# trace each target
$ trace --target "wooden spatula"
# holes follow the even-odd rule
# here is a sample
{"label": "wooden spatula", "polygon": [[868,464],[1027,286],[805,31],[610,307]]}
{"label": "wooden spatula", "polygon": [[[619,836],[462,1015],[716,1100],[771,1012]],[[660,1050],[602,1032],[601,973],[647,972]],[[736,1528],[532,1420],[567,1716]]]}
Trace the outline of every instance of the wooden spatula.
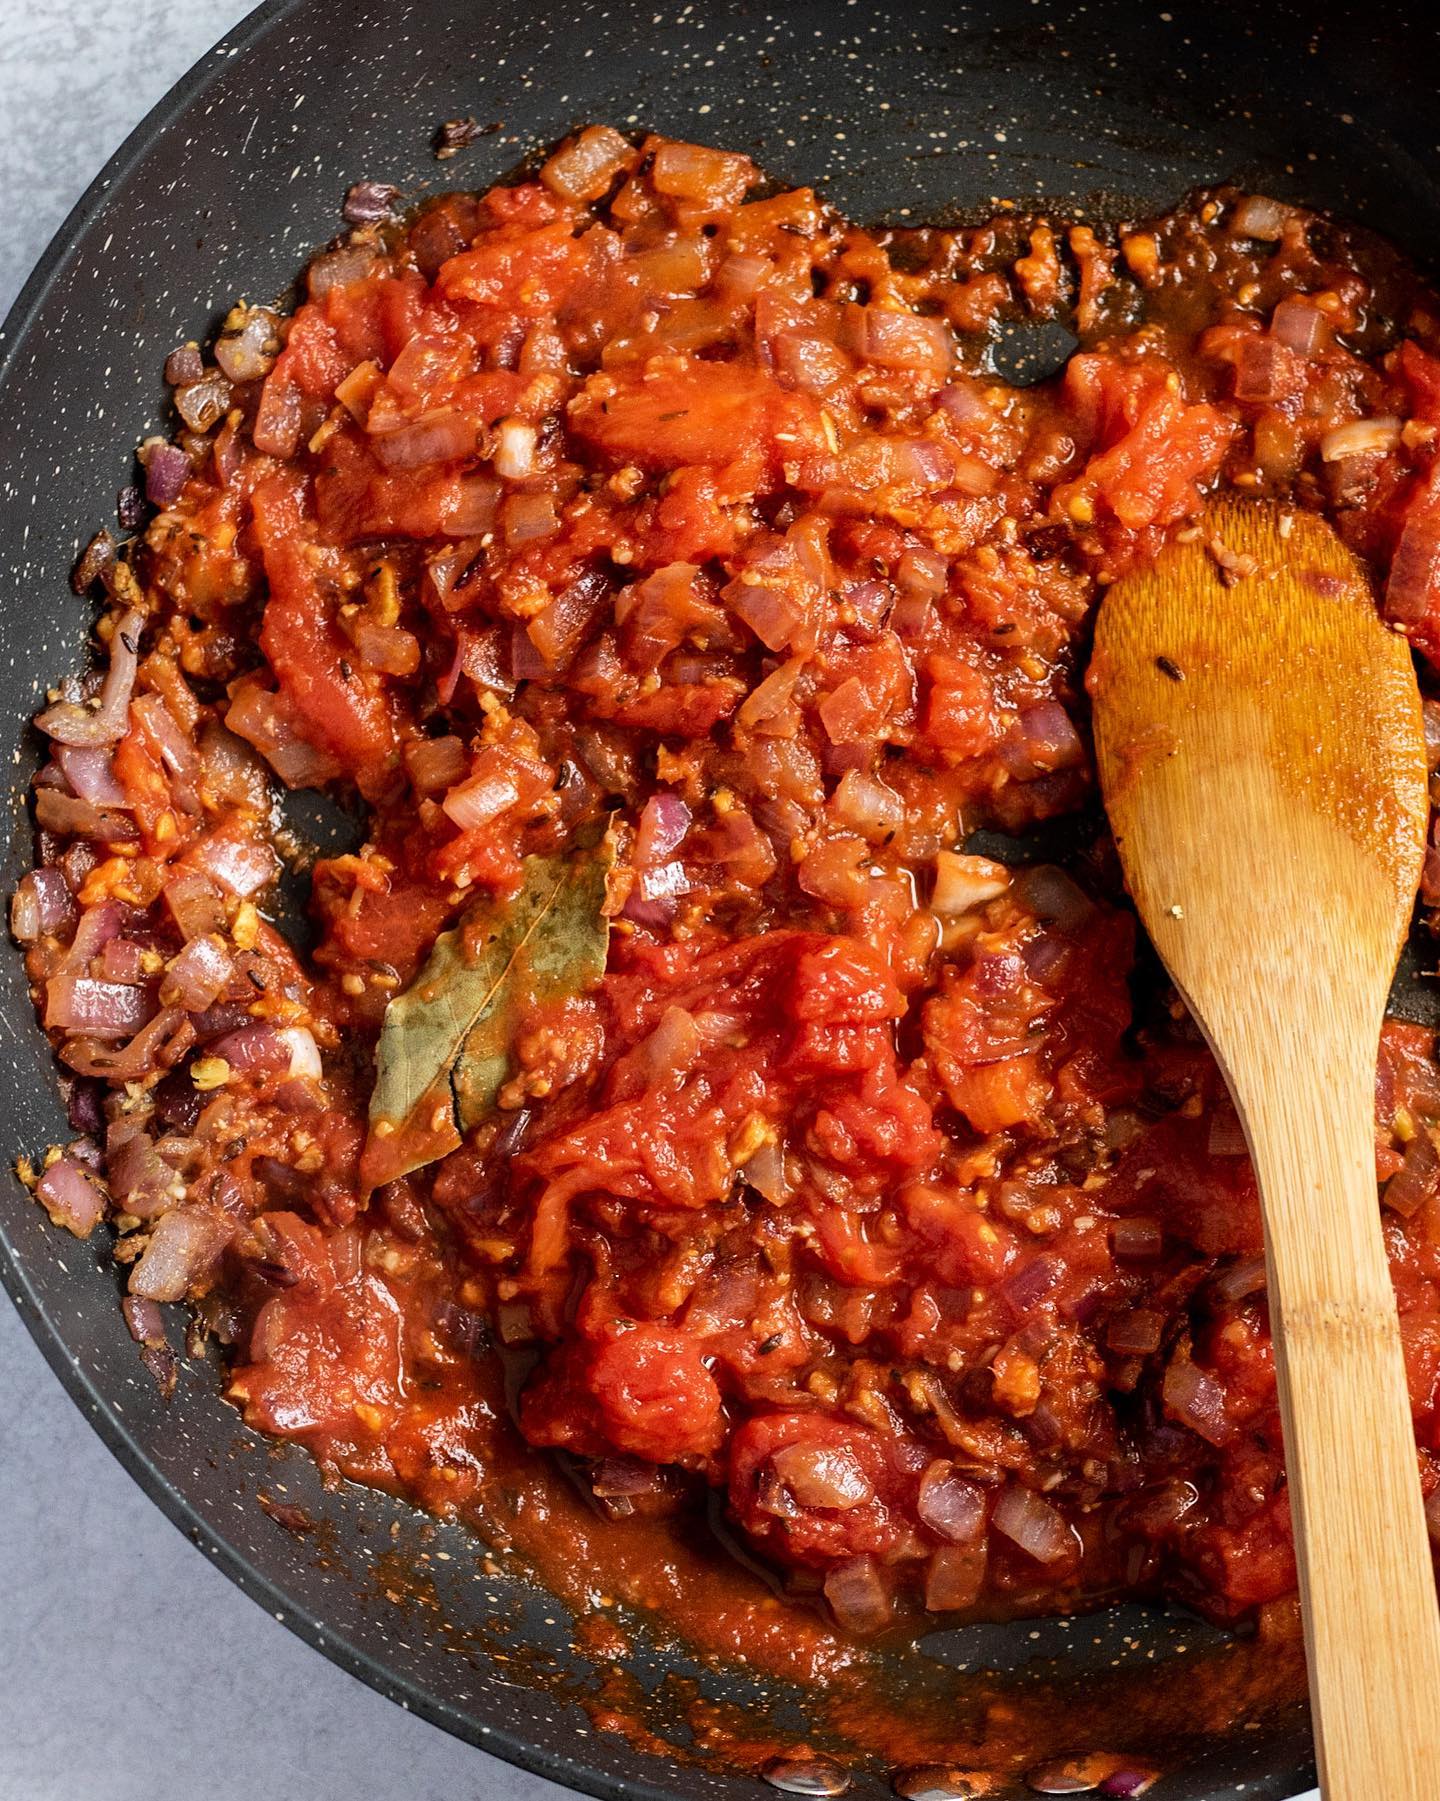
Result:
{"label": "wooden spatula", "polygon": [[1270,1301],[1321,1781],[1331,1801],[1433,1801],[1440,1792],[1440,1626],[1393,1293],[1382,1240],[1372,1145],[1378,1027],[1419,879],[1428,809],[1421,710],[1408,643],[1381,624],[1361,566],[1316,517],[1254,502],[1215,505],[1194,538],[1113,587],[1101,608],[1089,681],[1102,789],[1128,884],[1154,944],[1219,1060],[1244,1125],[1263,1200]]}

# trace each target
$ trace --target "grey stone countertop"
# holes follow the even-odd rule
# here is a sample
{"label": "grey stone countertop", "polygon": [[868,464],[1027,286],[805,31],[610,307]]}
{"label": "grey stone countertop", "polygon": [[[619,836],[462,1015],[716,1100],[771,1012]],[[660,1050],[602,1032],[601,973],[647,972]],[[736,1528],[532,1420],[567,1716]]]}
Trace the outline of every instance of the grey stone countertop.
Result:
{"label": "grey stone countertop", "polygon": [[[303,1644],[242,1594],[160,1513],[109,1454],[49,1370],[7,1299],[0,1295],[0,1568],[6,1573],[0,1612],[0,1801],[255,1801],[558,1801],[567,1792],[470,1748],[374,1693]],[[243,0],[0,0],[0,317],[80,192],[143,114],[249,8]]]}
{"label": "grey stone countertop", "polygon": [[[299,1641],[238,1592],[159,1512],[111,1457],[51,1374],[13,1309],[0,1298],[0,1567],[6,1574],[0,1642],[0,1801],[248,1801],[271,1795],[306,1801],[559,1801],[565,1791],[469,1748],[373,1693]],[[0,195],[0,317],[74,201],[133,125],[207,48],[250,9],[240,0],[0,0]]]}

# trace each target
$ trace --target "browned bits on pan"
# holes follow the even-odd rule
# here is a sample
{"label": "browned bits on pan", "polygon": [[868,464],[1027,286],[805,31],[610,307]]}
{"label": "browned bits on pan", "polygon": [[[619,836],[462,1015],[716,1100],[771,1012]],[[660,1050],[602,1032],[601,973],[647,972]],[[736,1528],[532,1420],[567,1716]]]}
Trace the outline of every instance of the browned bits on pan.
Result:
{"label": "browned bits on pan", "polygon": [[481,134],[481,129],[473,115],[444,121],[435,133],[434,154],[437,160],[448,160],[467,147]]}

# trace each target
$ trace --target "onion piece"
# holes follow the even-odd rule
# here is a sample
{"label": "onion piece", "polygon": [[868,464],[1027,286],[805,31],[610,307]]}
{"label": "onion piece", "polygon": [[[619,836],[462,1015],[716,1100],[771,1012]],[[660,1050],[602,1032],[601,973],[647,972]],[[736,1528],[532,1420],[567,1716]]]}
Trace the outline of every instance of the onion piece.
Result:
{"label": "onion piece", "polygon": [[35,1194],[54,1224],[70,1231],[78,1238],[85,1239],[104,1216],[106,1205],[105,1195],[84,1163],[72,1154],[66,1154],[44,1171],[36,1185]]}
{"label": "onion piece", "polygon": [[1214,1287],[1217,1296],[1226,1303],[1232,1303],[1264,1290],[1267,1284],[1266,1260],[1262,1253],[1251,1257],[1238,1260],[1215,1280]]}
{"label": "onion piece", "polygon": [[213,1040],[207,1047],[208,1054],[224,1060],[233,1071],[244,1073],[261,1070],[288,1070],[294,1060],[293,1047],[285,1042],[277,1028],[264,1023],[252,1023],[232,1030]]}
{"label": "onion piece", "polygon": [[1302,297],[1292,296],[1280,301],[1272,313],[1269,330],[1271,336],[1303,357],[1313,356],[1322,346],[1328,332],[1328,320],[1313,302]]}
{"label": "onion piece", "polygon": [[528,421],[508,417],[498,426],[496,447],[492,459],[492,464],[497,475],[510,480],[521,480],[533,473],[538,434],[536,426]]}
{"label": "onion piece", "polygon": [[1373,418],[1351,421],[1332,428],[1321,437],[1319,447],[1322,460],[1328,463],[1340,461],[1351,456],[1386,453],[1399,445],[1402,423],[1398,417],[1378,416]]}
{"label": "onion piece", "polygon": [[101,1038],[125,1037],[139,1030],[151,1015],[154,1004],[148,991],[126,984],[111,982],[61,972],[48,983],[46,993],[45,1025],[47,1030],[57,1030]]}
{"label": "onion piece", "polygon": [[127,729],[130,700],[138,666],[138,652],[145,616],[137,609],[128,609],[117,622],[110,641],[110,663],[95,710],[76,702],[62,701],[40,713],[35,724],[51,738],[68,745],[98,745],[115,743]]}
{"label": "onion piece", "polygon": [[921,1480],[916,1509],[920,1521],[944,1540],[958,1544],[972,1544],[984,1535],[986,1521],[986,1502],[983,1490],[959,1474],[953,1464],[942,1459],[931,1463]]}
{"label": "onion piece", "polygon": [[269,373],[279,351],[276,315],[267,308],[252,306],[247,308],[237,307],[228,315],[214,349],[215,359],[224,376],[236,384],[259,380]]}
{"label": "onion piece", "polygon": [[840,779],[829,805],[836,817],[873,843],[885,843],[900,830],[905,818],[904,802],[896,791],[873,776],[852,768]]}
{"label": "onion piece", "polygon": [[1440,519],[1435,513],[1416,506],[1411,509],[1401,533],[1392,561],[1385,592],[1384,610],[1387,620],[1406,626],[1423,622],[1440,599]]}
{"label": "onion piece", "polygon": [[198,434],[206,433],[223,417],[230,405],[232,396],[231,383],[218,368],[206,372],[199,381],[177,389],[174,396],[175,407],[190,430]]}
{"label": "onion piece", "polygon": [[183,450],[165,440],[156,439],[145,448],[142,455],[145,475],[145,497],[154,506],[162,510],[170,508],[178,501],[191,472],[190,460]]}
{"label": "onion piece", "polygon": [[498,768],[477,775],[449,790],[441,803],[442,810],[451,821],[463,831],[478,829],[492,821],[518,802],[520,795],[516,779]]}
{"label": "onion piece", "polygon": [[1051,1565],[1070,1559],[1078,1549],[1078,1540],[1073,1528],[1060,1512],[1041,1496],[1018,1481],[1010,1481],[1002,1492],[993,1510],[992,1525],[995,1530],[1040,1564]]}
{"label": "onion piece", "polygon": [[137,1120],[121,1118],[112,1123],[107,1133],[106,1148],[107,1169],[114,1198],[123,1210],[145,1220],[156,1218],[176,1205],[183,1198],[184,1184],[174,1168],[161,1157],[151,1136]]}
{"label": "onion piece", "polygon": [[191,939],[169,963],[161,980],[160,999],[163,1005],[180,1007],[191,1013],[203,1012],[215,1001],[231,980],[234,968],[230,955],[218,937],[207,935]]}
{"label": "onion piece", "polygon": [[1400,1168],[1385,1184],[1381,1197],[1385,1205],[1401,1217],[1409,1219],[1440,1192],[1440,1153],[1428,1129],[1422,1124],[1406,1148]]}
{"label": "onion piece", "polygon": [[63,872],[56,867],[48,866],[29,871],[20,880],[12,900],[11,930],[21,944],[34,943],[42,937],[59,932],[74,917],[75,905]]}
{"label": "onion piece", "polygon": [[778,1449],[770,1459],[771,1467],[801,1507],[833,1510],[840,1512],[848,1511],[873,1499],[874,1489],[854,1453],[844,1446],[797,1443]]}
{"label": "onion piece", "polygon": [[319,1049],[311,1032],[303,1027],[287,1027],[279,1030],[276,1036],[289,1053],[288,1077],[293,1080],[319,1080],[324,1073]]}
{"label": "onion piece", "polygon": [[127,807],[127,795],[114,775],[110,748],[102,745],[72,745],[60,743],[55,748],[55,761],[73,792],[78,798],[98,807]]}
{"label": "onion piece", "polygon": [[133,1339],[140,1344],[159,1344],[165,1339],[163,1319],[157,1303],[128,1295],[122,1302],[122,1314]]}
{"label": "onion piece", "polygon": [[199,1290],[210,1278],[233,1231],[231,1225],[206,1212],[192,1208],[178,1208],[160,1218],[141,1257],[132,1268],[128,1285],[131,1295],[159,1302],[173,1302]]}
{"label": "onion piece", "polygon": [[359,226],[377,224],[391,215],[393,202],[400,196],[400,189],[393,184],[374,180],[363,180],[352,185],[347,191],[342,208],[342,216],[348,224]]}
{"label": "onion piece", "polygon": [[457,461],[475,453],[477,432],[473,424],[454,408],[441,408],[430,412],[391,431],[372,435],[370,442],[382,464],[389,469],[410,469],[438,463]]}
{"label": "onion piece", "polygon": [[1111,1228],[1111,1242],[1114,1255],[1121,1260],[1140,1261],[1159,1256],[1164,1248],[1164,1232],[1154,1219],[1131,1217],[1116,1220]]}
{"label": "onion piece", "polygon": [[1276,241],[1283,235],[1286,222],[1296,215],[1296,209],[1265,195],[1249,195],[1237,207],[1231,221],[1233,231],[1238,235],[1265,241]]}
{"label": "onion piece", "polygon": [[935,883],[930,902],[931,910],[945,917],[960,917],[1006,892],[1011,882],[1011,873],[1005,866],[982,857],[942,850],[935,857]]}
{"label": "onion piece", "polygon": [[692,821],[691,810],[679,796],[669,791],[660,791],[646,801],[637,826],[634,857],[637,865],[646,866],[663,863],[669,860],[687,835]]}
{"label": "onion piece", "polygon": [[1163,1384],[1163,1397],[1166,1409],[1183,1424],[1217,1447],[1226,1444],[1232,1435],[1230,1422],[1226,1411],[1224,1391],[1211,1375],[1200,1368],[1184,1353],[1176,1356],[1167,1368]]}
{"label": "onion piece", "polygon": [[893,1610],[890,1588],[877,1560],[870,1556],[857,1556],[831,1568],[825,1578],[823,1586],[825,1597],[841,1627],[858,1635],[868,1635],[878,1631],[890,1622]]}

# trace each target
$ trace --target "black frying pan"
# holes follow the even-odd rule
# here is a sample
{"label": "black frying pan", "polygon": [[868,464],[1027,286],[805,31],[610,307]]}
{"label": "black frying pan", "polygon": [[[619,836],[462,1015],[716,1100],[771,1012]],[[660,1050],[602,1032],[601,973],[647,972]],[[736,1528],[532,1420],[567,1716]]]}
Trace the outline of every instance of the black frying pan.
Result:
{"label": "black frying pan", "polygon": [[[67,567],[131,474],[130,446],[162,420],[161,359],[174,344],[207,329],[233,297],[277,295],[310,249],[337,231],[339,196],[356,177],[392,179],[408,192],[484,184],[579,121],[635,124],[745,150],[786,180],[813,183],[857,218],[936,219],[1008,196],[1117,212],[1163,208],[1195,184],[1227,176],[1365,221],[1426,262],[1440,238],[1440,26],[1430,0],[1327,6],[1092,0],[1081,8],[1030,0],[587,0],[552,8],[488,0],[269,0],[155,109],[74,211],[21,296],[0,345],[0,720],[19,756],[4,874],[7,890],[29,861],[22,783],[35,764],[25,727],[46,680],[75,665],[87,612],[66,590]],[[755,1797],[754,1779],[653,1754],[589,1726],[575,1699],[596,1683],[558,1606],[514,1575],[477,1577],[473,1542],[367,1490],[325,1494],[311,1465],[245,1434],[207,1365],[190,1365],[168,1407],[139,1372],[103,1256],[55,1232],[14,1182],[0,1193],[0,1269],[42,1351],[113,1450],[166,1512],[241,1586],[342,1666],[453,1732],[528,1768],[602,1797]],[[1247,1801],[1280,1801],[1312,1781],[1303,1718],[1296,1711],[1216,1738],[1172,1718],[1159,1731],[1185,1766],[1156,1790],[1156,1801],[1216,1801],[1243,1783]],[[1115,1656],[1163,1661],[1195,1625],[1131,1611],[1077,1628],[981,1629],[946,1655],[1014,1671],[1018,1706],[1049,1658],[1076,1672],[1077,1738],[1082,1746],[1086,1683]],[[66,1135],[45,1040],[33,1022],[18,955],[0,955],[0,1013],[10,1065],[0,1098],[4,1161]],[[448,165],[430,158],[435,122],[466,113],[499,128]],[[320,1526],[297,1538],[253,1499],[279,1479]],[[698,1681],[759,1715],[777,1699],[748,1677],[695,1671]],[[642,1640],[633,1661],[643,1684],[684,1665]],[[797,1739],[806,1732],[803,1698],[780,1696]],[[859,1771],[854,1794],[885,1794],[883,1774]],[[427,1573],[394,1589],[407,1565]]]}

